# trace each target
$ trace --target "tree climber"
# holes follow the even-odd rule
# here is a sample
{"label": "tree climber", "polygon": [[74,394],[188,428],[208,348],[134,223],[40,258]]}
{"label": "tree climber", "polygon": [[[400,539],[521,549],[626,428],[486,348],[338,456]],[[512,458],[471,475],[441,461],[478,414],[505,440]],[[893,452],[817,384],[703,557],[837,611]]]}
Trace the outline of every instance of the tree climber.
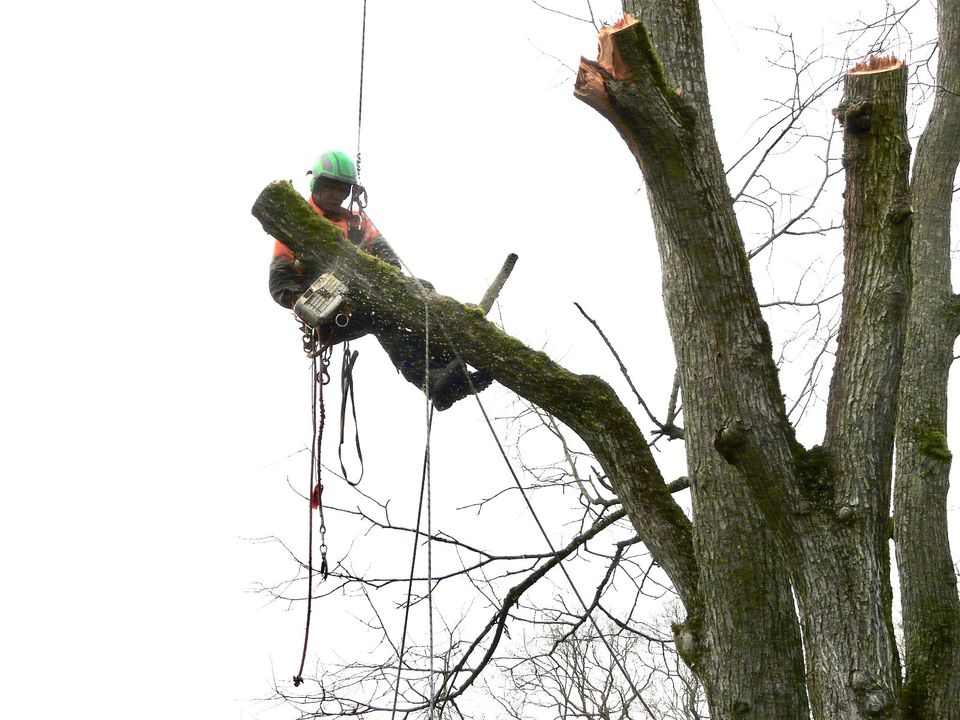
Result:
{"label": "tree climber", "polygon": [[[311,177],[309,204],[313,210],[341,229],[348,240],[361,249],[396,267],[402,267],[399,258],[362,209],[357,212],[342,206],[355,190],[361,193],[354,164],[344,152],[333,150],[321,154],[310,173]],[[480,392],[491,384],[493,378],[485,373],[463,372],[450,349],[440,342],[433,342],[430,347],[429,374],[429,393],[437,410],[444,410],[473,391]],[[290,310],[318,277],[320,272],[298,259],[292,250],[277,239],[270,267],[269,289],[274,301]],[[402,376],[421,390],[424,385],[426,371],[422,337],[417,339],[405,328],[397,328],[395,332],[377,334],[377,338]],[[331,345],[357,338],[370,332],[372,328],[369,318],[360,310],[355,310],[344,328],[332,322],[321,326],[324,343]],[[434,285],[419,279],[421,285],[432,290]]]}

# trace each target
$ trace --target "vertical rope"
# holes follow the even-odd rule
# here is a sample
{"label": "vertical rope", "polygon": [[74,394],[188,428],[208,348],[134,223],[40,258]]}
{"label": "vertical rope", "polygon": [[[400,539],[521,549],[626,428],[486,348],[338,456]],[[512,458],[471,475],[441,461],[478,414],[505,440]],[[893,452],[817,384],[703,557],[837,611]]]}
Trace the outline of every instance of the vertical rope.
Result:
{"label": "vertical rope", "polygon": [[430,473],[430,448],[434,407],[430,395],[430,361],[429,309],[424,290],[425,302],[424,380],[426,435],[423,464],[417,517],[405,608],[391,716],[392,720],[396,716],[402,667],[409,622],[409,615],[424,501],[426,498],[427,520],[427,589],[428,617],[429,689],[430,694],[428,719],[432,720],[435,716],[436,700],[436,689],[434,659],[435,651],[434,644],[432,556],[432,503]]}
{"label": "vertical rope", "polygon": [[365,39],[367,8],[367,0],[364,0],[362,25],[361,42],[360,74],[359,81],[358,116],[356,163],[357,179],[360,180],[361,164],[361,132],[362,126],[363,94],[365,55]]}
{"label": "vertical rope", "polygon": [[[439,321],[440,330],[466,377],[472,393],[490,433],[512,478],[532,517],[551,552],[556,555],[556,549],[532,504],[503,446],[481,399],[475,388],[460,353],[449,336],[443,323]],[[585,610],[587,619],[591,624],[633,693],[645,710],[654,718],[653,713],[623,662],[615,652],[590,611],[590,607],[582,596],[566,567],[561,563],[559,567],[575,596]],[[402,258],[398,258],[403,268],[412,278],[424,297],[427,306],[426,291]],[[431,697],[431,718],[433,711],[433,703]],[[429,365],[429,355],[426,359]],[[448,677],[445,682],[452,679]]]}
{"label": "vertical rope", "polygon": [[317,407],[319,402],[323,414],[322,401],[322,382],[318,379],[317,360],[317,355],[313,354],[310,371],[311,377],[312,433],[309,489],[307,506],[309,515],[308,524],[308,581],[307,606],[302,653],[299,669],[293,680],[295,688],[303,683],[303,673],[307,651],[312,610],[313,564],[313,509],[311,503],[314,493],[315,479],[319,484],[320,480],[318,472],[320,465],[320,437],[322,436],[323,422],[318,423],[317,414]]}
{"label": "vertical rope", "polygon": [[414,576],[419,540],[426,485],[427,456],[425,449],[424,461],[418,505],[418,510],[413,545],[404,615],[403,626],[400,647],[398,655],[398,663],[394,694],[392,706],[391,719],[396,717],[403,659],[405,651]]}
{"label": "vertical rope", "polygon": [[429,662],[429,686],[430,698],[428,719],[433,720],[435,713],[436,691],[434,661],[434,626],[432,562],[432,496],[431,471],[431,457],[430,446],[434,406],[430,396],[429,378],[430,368],[429,306],[426,300],[424,304],[425,316],[425,379],[424,388],[426,400],[426,442],[425,465],[427,515],[427,574],[428,628],[429,638],[428,642]]}

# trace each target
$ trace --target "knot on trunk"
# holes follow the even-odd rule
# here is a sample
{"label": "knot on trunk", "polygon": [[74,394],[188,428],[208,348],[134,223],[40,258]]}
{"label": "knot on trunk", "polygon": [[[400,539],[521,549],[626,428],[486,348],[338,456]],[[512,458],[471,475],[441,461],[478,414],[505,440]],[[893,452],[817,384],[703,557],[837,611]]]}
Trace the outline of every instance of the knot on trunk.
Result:
{"label": "knot on trunk", "polygon": [[869,717],[878,717],[886,715],[892,707],[890,696],[878,681],[864,670],[856,670],[851,673],[850,685],[856,694],[857,702]]}
{"label": "knot on trunk", "polygon": [[695,619],[688,617],[684,622],[671,625],[677,652],[687,665],[694,670],[698,667],[702,650],[699,639],[699,624]]}
{"label": "knot on trunk", "polygon": [[855,134],[862,134],[868,132],[872,125],[872,116],[874,108],[873,102],[866,100],[843,102],[832,112],[842,127],[848,132]]}
{"label": "knot on trunk", "polygon": [[714,438],[714,447],[729,464],[735,465],[741,450],[746,445],[749,429],[740,418],[726,424],[719,429]]}

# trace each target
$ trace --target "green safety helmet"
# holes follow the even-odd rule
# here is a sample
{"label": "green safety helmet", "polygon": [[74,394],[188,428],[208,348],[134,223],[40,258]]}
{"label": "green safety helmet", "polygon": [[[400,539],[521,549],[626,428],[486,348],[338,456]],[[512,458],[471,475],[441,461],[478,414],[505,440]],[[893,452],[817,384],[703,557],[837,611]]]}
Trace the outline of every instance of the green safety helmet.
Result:
{"label": "green safety helmet", "polygon": [[358,180],[354,163],[343,151],[332,150],[323,153],[317,160],[309,174],[311,174],[310,189],[313,190],[318,178],[323,177],[336,181],[352,185],[357,184]]}

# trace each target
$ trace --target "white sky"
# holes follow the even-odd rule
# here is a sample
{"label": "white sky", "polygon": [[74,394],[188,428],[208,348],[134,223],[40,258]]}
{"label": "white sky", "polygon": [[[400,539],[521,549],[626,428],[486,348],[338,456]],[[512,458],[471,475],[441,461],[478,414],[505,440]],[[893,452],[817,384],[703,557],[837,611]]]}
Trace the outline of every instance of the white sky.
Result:
{"label": "white sky", "polygon": [[[249,592],[253,582],[276,582],[290,576],[289,560],[276,548],[244,540],[273,534],[300,543],[303,503],[285,484],[305,482],[294,454],[309,440],[307,374],[295,324],[265,291],[271,243],[248,211],[261,188],[276,178],[299,183],[317,153],[329,147],[355,150],[361,1],[35,2],[0,10],[2,221],[7,237],[0,297],[7,342],[2,381],[4,498],[0,515],[4,563],[0,716],[11,717],[293,717],[249,700],[270,694],[271,672],[289,678],[298,658],[302,617]],[[445,293],[475,303],[509,251],[521,258],[500,300],[506,329],[577,370],[603,374],[632,402],[611,358],[571,304],[577,299],[608,331],[649,401],[663,408],[673,373],[659,298],[658,265],[639,172],[610,125],[572,96],[572,74],[580,55],[595,57],[595,30],[520,0],[369,2],[361,175],[370,192],[370,216],[413,270]],[[837,2],[805,3],[704,3],[715,114],[726,153],[745,145],[763,100],[784,93],[764,71],[770,36],[748,30],[778,22],[811,49],[855,14]],[[405,508],[417,486],[422,439],[422,398],[393,369],[372,338],[359,342],[358,398],[369,482]],[[451,508],[503,483],[494,448],[471,402],[436,417],[434,474],[441,524],[458,522]],[[494,416],[509,413],[511,396],[499,386],[482,396]],[[507,528],[529,521],[512,505],[499,520]],[[598,19],[612,20],[618,2],[595,2]],[[312,641],[316,648],[338,621],[324,617]],[[556,0],[553,6],[584,15],[583,0]],[[863,17],[879,16],[884,3],[862,3]],[[347,502],[345,488],[331,481],[329,495]],[[671,454],[666,475],[683,472]]]}

